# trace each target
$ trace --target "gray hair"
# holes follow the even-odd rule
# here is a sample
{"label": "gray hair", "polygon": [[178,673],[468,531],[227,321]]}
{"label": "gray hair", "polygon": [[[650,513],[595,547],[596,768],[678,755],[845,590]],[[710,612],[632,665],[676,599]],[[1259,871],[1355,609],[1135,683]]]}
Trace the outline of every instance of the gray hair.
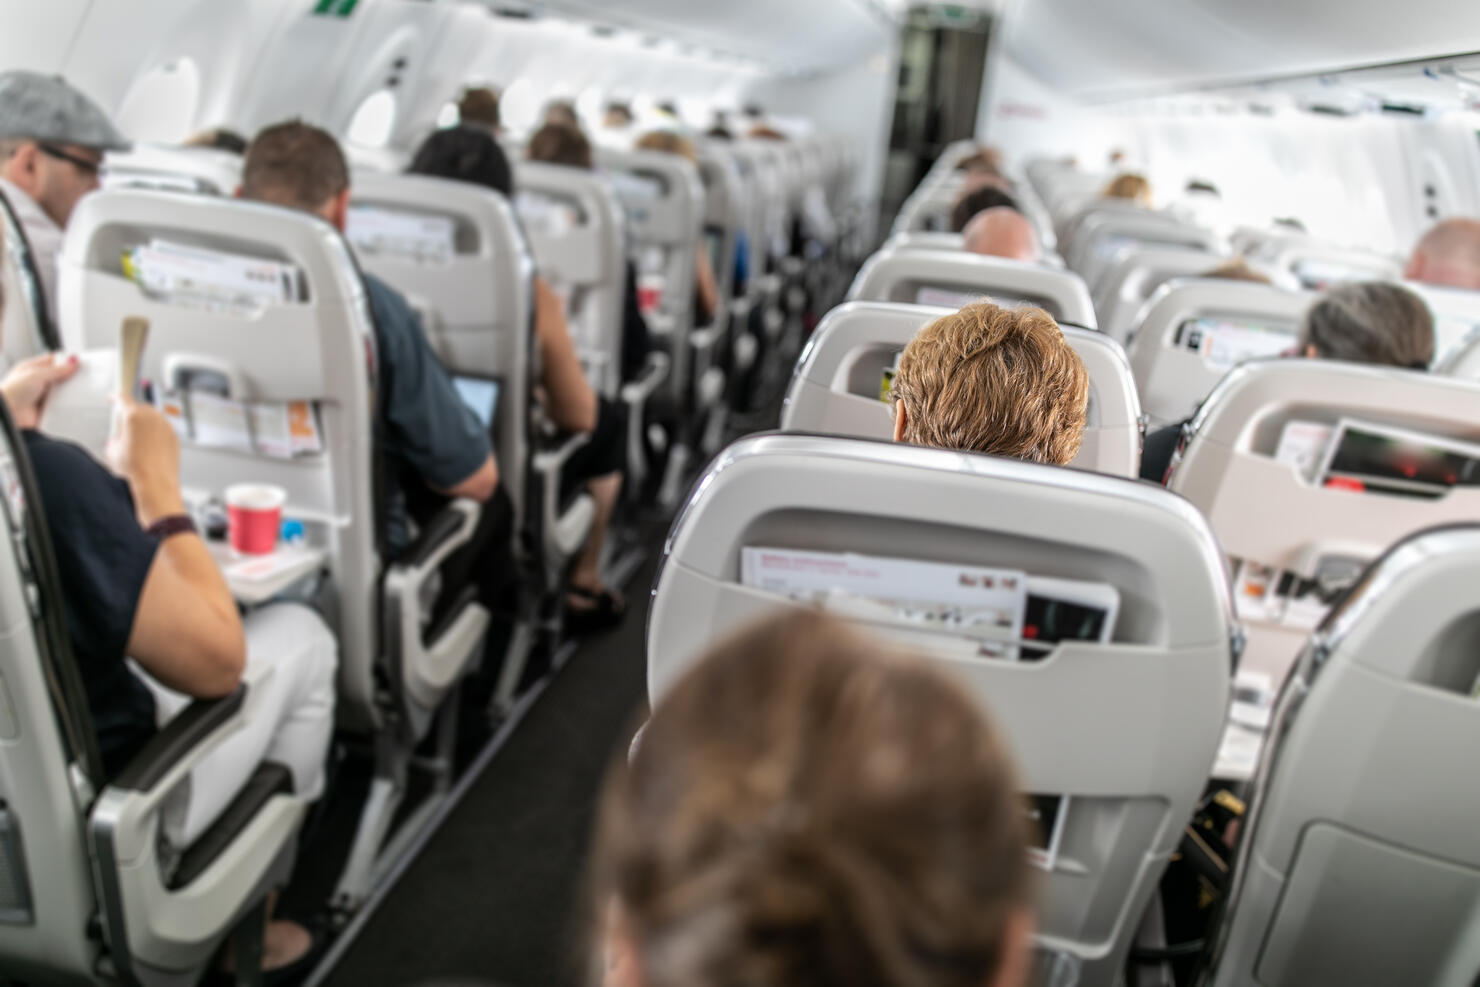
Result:
{"label": "gray hair", "polygon": [[1424,301],[1411,291],[1394,284],[1378,282],[1346,284],[1333,289],[1311,307],[1304,317],[1301,333],[1301,349],[1313,346],[1321,358],[1425,370],[1432,360],[1434,349],[1433,319]]}

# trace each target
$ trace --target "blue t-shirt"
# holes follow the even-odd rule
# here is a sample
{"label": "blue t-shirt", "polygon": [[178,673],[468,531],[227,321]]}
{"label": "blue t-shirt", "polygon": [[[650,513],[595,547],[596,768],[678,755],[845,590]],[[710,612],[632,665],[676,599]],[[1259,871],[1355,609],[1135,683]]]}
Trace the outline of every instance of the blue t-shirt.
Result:
{"label": "blue t-shirt", "polygon": [[22,432],[36,480],[57,564],[66,628],[85,691],[107,779],[114,778],[156,733],[156,711],[152,695],[125,663],[126,647],[146,578],[160,543],[141,528],[127,483],[106,470],[80,447],[27,430]]}
{"label": "blue t-shirt", "polygon": [[383,451],[392,488],[388,514],[388,538],[393,549],[406,545],[405,503],[398,485],[417,482],[438,490],[447,490],[473,475],[492,452],[490,435],[474,413],[461,399],[428,342],[420,320],[401,294],[370,274],[363,275],[375,326],[378,360],[378,382],[385,425]]}

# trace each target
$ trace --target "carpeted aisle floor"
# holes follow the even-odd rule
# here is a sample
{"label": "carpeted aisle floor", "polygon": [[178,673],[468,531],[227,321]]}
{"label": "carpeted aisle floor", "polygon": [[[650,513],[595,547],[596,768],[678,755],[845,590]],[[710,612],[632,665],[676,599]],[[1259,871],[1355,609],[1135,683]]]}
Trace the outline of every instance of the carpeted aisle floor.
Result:
{"label": "carpeted aisle floor", "polygon": [[574,987],[580,980],[581,899],[587,844],[601,777],[614,750],[624,750],[645,706],[643,639],[649,593],[661,549],[662,533],[654,530],[649,558],[626,588],[631,608],[622,626],[586,641],[541,697],[462,802],[374,914],[326,983],[331,987],[404,984],[462,978],[509,987]]}

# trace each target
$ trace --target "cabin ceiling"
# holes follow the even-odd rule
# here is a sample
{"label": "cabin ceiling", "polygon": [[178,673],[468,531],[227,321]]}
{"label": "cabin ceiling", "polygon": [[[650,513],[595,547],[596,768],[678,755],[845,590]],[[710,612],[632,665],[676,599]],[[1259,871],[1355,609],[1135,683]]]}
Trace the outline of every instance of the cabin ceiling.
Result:
{"label": "cabin ceiling", "polygon": [[1480,51],[1480,3],[1443,0],[1090,0],[1020,0],[1012,8],[1005,45],[1018,62],[1052,88],[1071,96],[1094,101],[1328,72],[1335,70]]}
{"label": "cabin ceiling", "polygon": [[[869,56],[890,42],[896,33],[894,10],[883,0],[655,0],[526,0],[518,5],[537,14],[574,18],[598,26],[629,30],[678,43],[756,60],[777,71],[801,73],[822,71]],[[496,0],[484,0],[494,9],[516,6]]]}

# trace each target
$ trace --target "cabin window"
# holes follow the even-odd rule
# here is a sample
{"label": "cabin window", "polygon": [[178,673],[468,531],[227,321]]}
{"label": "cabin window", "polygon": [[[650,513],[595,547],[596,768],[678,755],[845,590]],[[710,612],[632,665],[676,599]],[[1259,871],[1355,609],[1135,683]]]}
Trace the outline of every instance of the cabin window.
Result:
{"label": "cabin window", "polygon": [[436,123],[438,128],[443,129],[454,127],[460,124],[460,111],[456,102],[450,101],[443,105],[438,115]]}
{"label": "cabin window", "polygon": [[360,106],[352,118],[347,135],[348,141],[367,147],[383,147],[388,144],[394,127],[397,109],[396,96],[388,89],[382,89],[369,96]]}
{"label": "cabin window", "polygon": [[191,58],[181,58],[155,67],[138,78],[128,92],[116,117],[118,128],[139,141],[173,143],[185,139],[194,127],[200,90],[200,75],[196,64]]}

